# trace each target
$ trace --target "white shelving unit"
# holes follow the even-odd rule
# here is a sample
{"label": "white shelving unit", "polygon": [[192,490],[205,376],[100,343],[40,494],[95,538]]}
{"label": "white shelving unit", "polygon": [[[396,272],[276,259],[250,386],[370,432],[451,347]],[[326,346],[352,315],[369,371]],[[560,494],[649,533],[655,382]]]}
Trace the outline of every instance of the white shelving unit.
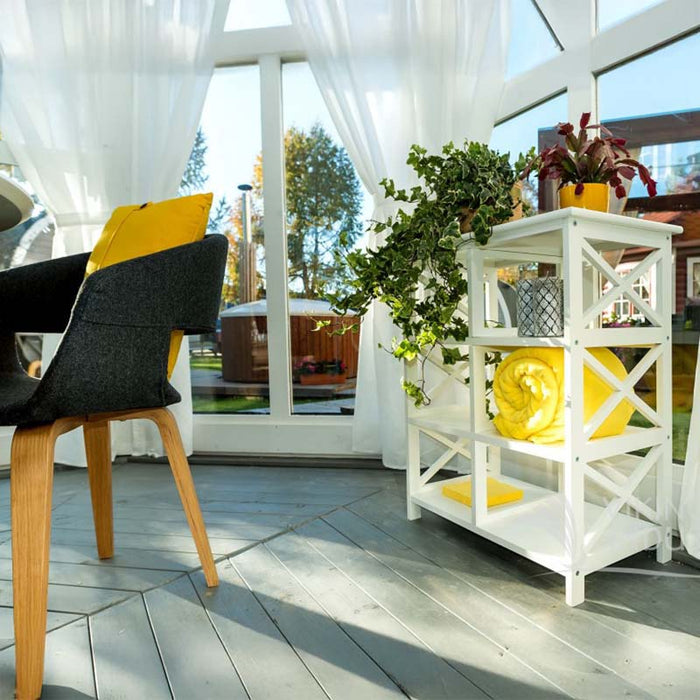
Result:
{"label": "white shelving unit", "polygon": [[[430,391],[440,393],[441,386],[469,376],[468,404],[409,409],[407,490],[409,519],[417,519],[423,507],[565,576],[568,605],[584,602],[584,576],[644,549],[656,546],[658,562],[669,562],[671,555],[672,402],[671,348],[672,280],[671,236],[682,231],[680,227],[572,208],[500,225],[485,248],[465,242],[459,254],[472,284],[463,308],[472,336],[464,345],[470,360],[447,369],[443,381]],[[485,352],[496,350],[506,353],[522,347],[563,347],[565,362],[565,440],[559,444],[545,445],[502,437],[487,416]],[[532,262],[554,264],[564,280],[565,329],[562,338],[520,338],[516,328],[496,328],[490,321],[498,315],[497,270],[508,265]],[[472,508],[442,496],[443,482],[432,479],[457,454],[469,459],[471,467]],[[511,462],[526,454],[557,474],[557,486],[550,490],[501,474],[501,450],[508,450]],[[590,437],[620,400],[630,400],[652,427],[628,427],[622,435],[596,439]],[[625,381],[616,380],[587,350],[599,346],[636,348],[637,362]],[[601,313],[620,297],[627,299],[648,319],[648,327],[602,328]],[[586,366],[612,387],[613,394],[586,424],[584,420],[583,373]],[[515,503],[486,508],[486,474],[522,489],[525,496]],[[652,367],[656,373],[656,408],[635,394],[634,386]],[[421,470],[420,458],[421,433],[446,448],[428,469]],[[622,278],[614,270],[615,251],[635,248],[636,267]],[[654,269],[655,292],[649,300],[642,299],[633,286],[642,274]],[[639,485],[652,479],[655,494],[649,503],[636,495]],[[593,484],[598,493],[597,500],[588,492]]]}

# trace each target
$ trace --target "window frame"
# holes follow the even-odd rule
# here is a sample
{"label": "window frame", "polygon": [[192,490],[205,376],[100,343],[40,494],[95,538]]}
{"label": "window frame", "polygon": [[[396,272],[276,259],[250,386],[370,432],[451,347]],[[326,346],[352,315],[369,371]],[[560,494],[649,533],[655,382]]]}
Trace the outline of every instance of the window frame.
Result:
{"label": "window frame", "polygon": [[264,235],[267,277],[266,288],[268,303],[268,343],[270,410],[269,414],[194,414],[194,449],[199,453],[213,452],[220,453],[279,454],[341,456],[352,455],[352,417],[343,415],[313,415],[293,413],[287,262],[285,176],[284,167],[284,126],[282,104],[282,64],[307,60],[296,28],[292,26],[275,27],[225,32],[217,44],[215,66],[219,68],[253,65],[259,66],[262,128]]}

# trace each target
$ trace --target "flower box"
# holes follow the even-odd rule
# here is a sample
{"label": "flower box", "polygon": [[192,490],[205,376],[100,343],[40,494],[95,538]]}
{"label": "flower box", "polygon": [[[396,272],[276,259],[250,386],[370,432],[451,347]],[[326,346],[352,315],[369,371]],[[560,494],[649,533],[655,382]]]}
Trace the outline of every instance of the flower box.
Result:
{"label": "flower box", "polygon": [[310,374],[301,374],[299,378],[302,385],[314,385],[337,384],[345,383],[347,377],[346,373],[312,373]]}

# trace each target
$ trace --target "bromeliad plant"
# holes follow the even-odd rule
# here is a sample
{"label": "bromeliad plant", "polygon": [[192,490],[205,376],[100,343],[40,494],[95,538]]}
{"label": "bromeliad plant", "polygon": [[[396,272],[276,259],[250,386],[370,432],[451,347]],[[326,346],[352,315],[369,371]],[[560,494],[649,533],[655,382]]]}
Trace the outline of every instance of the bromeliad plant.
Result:
{"label": "bromeliad plant", "polygon": [[[584,190],[585,184],[591,183],[608,184],[613,188],[618,199],[624,198],[627,194],[621,179],[632,180],[638,172],[642,182],[646,187],[650,197],[656,196],[656,183],[645,166],[631,157],[630,153],[625,147],[626,139],[614,137],[611,131],[601,124],[590,124],[591,112],[581,114],[578,136],[572,123],[558,123],[557,134],[564,137],[565,145],[557,144],[545,149],[539,154],[534,156],[522,171],[521,178],[526,179],[532,172],[536,172],[540,181],[548,179],[560,181],[558,189],[570,184],[575,185],[575,194],[580,195]],[[599,130],[602,135],[589,136],[589,130]]]}
{"label": "bromeliad plant", "polygon": [[[400,206],[396,214],[385,221],[374,221],[370,228],[385,243],[374,250],[338,250],[336,254],[343,259],[348,276],[341,288],[347,291],[328,296],[335,311],[342,315],[355,312],[358,320],[332,332],[338,335],[355,329],[375,299],[385,303],[402,337],[393,339],[391,348],[385,348],[398,359],[420,363],[420,380],[416,383],[404,381],[403,388],[418,407],[431,401],[425,393],[424,369],[426,358],[438,346],[445,366],[469,359],[459,347],[450,346],[450,341],[463,341],[469,336],[469,329],[459,305],[467,292],[467,281],[455,252],[463,242],[463,234],[470,230],[471,243],[486,244],[493,226],[509,219],[513,211],[512,189],[517,178],[509,163],[508,154],[501,155],[483,144],[466,142],[462,149],[448,143],[439,155],[428,155],[426,149],[416,145],[411,147],[407,161],[422,182],[409,190],[397,188],[391,179],[382,180],[385,198]],[[496,362],[496,354],[489,356],[488,362]],[[319,328],[329,324],[319,321]]]}

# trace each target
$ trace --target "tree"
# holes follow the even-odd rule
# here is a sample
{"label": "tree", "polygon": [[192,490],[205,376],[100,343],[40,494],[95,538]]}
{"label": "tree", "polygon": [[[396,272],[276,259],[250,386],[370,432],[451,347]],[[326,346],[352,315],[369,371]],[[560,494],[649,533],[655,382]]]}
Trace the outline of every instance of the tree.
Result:
{"label": "tree", "polygon": [[361,208],[360,184],[346,149],[335,143],[321,125],[316,122],[308,133],[295,128],[289,129],[285,136],[286,192],[289,271],[290,286],[294,288],[296,283],[301,289],[300,295],[309,298],[323,297],[326,288],[335,288],[342,272],[342,264],[332,253],[341,243],[352,246],[361,234],[360,214]]}
{"label": "tree", "polygon": [[[333,254],[340,244],[352,246],[362,233],[360,217],[362,197],[359,180],[345,148],[335,142],[320,124],[316,123],[307,131],[293,127],[285,133],[286,200],[286,214],[288,249],[288,273],[292,295],[307,298],[322,298],[327,291],[337,290],[342,278],[343,264]],[[263,219],[262,206],[263,172],[262,157],[257,157],[252,176],[252,201],[253,241],[262,242]],[[235,204],[233,216],[234,225],[240,226],[240,204]]]}
{"label": "tree", "polygon": [[213,233],[224,232],[232,227],[232,208],[224,194],[216,203],[211,211],[207,227],[208,232]]}
{"label": "tree", "polygon": [[[211,233],[220,233],[227,236],[229,243],[227,266],[222,293],[222,303],[227,304],[235,303],[238,299],[238,271],[239,241],[236,237],[237,232],[233,219],[233,213],[225,195],[216,202],[212,208],[206,230]],[[194,143],[180,183],[179,196],[187,196],[203,190],[209,178],[206,172],[206,155],[208,148],[204,131],[201,126],[197,130]]]}
{"label": "tree", "polygon": [[186,196],[203,190],[209,177],[206,173],[206,161],[205,159],[208,148],[205,135],[201,126],[197,130],[194,143],[179,186],[179,196]]}

